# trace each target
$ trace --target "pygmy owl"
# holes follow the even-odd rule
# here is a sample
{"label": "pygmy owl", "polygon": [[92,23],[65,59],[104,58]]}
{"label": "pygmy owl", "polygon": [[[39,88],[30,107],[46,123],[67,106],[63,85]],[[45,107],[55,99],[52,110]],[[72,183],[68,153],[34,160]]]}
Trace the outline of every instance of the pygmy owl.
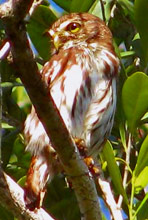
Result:
{"label": "pygmy owl", "polygon": [[[116,80],[119,66],[119,62],[114,50],[112,42],[112,35],[109,29],[102,20],[95,16],[87,13],[74,13],[62,16],[59,20],[54,23],[49,31],[52,41],[52,57],[44,66],[42,72],[42,78],[47,85],[58,110],[71,136],[80,150],[80,153],[86,156],[92,156],[93,158],[97,156],[102,145],[110,133],[112,127],[116,105]],[[52,147],[49,139],[33,107],[31,113],[27,118],[24,131],[27,142],[27,148],[32,154],[32,161],[28,172],[25,190],[25,198],[27,207],[32,210],[36,207],[39,208],[43,200],[47,179],[52,177],[56,170],[58,171],[59,164],[56,153]]]}

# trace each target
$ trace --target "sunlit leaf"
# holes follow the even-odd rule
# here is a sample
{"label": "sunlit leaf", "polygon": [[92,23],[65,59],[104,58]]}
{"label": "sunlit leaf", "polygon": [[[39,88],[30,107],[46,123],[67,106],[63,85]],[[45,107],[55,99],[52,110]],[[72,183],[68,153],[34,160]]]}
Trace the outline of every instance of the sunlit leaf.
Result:
{"label": "sunlit leaf", "polygon": [[121,52],[120,54],[121,58],[127,58],[132,56],[136,54],[135,53],[134,51],[124,51],[126,52]]}
{"label": "sunlit leaf", "polygon": [[148,166],[148,134],[142,144],[141,148],[140,149],[139,155],[137,161],[137,163],[135,169],[135,177],[137,177],[143,169],[147,166]]}
{"label": "sunlit leaf", "polygon": [[112,0],[106,0],[105,4],[103,5],[104,9],[103,11],[102,9],[101,2],[96,0],[92,6],[89,11],[90,13],[95,15],[102,19],[103,20],[104,20],[103,13],[104,13],[106,23],[107,21],[108,23],[108,21],[110,17],[111,12]]}
{"label": "sunlit leaf", "polygon": [[142,170],[138,176],[138,177],[135,178],[135,181],[134,185],[135,189],[135,193],[139,193],[142,189],[144,189],[148,183],[148,174],[147,176],[148,172],[148,166],[145,166],[143,170]]}
{"label": "sunlit leaf", "polygon": [[24,187],[26,179],[26,176],[24,176],[20,178],[17,183],[23,187]]}

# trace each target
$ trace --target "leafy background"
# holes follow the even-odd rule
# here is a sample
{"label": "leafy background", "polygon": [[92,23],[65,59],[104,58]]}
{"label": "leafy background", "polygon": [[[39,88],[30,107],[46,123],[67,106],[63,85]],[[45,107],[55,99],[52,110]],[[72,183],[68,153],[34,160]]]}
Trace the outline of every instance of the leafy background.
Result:
{"label": "leafy background", "polygon": [[[148,40],[148,4],[147,0],[108,0],[104,1],[94,0],[53,0],[51,5],[48,1],[43,1],[42,5],[38,7],[27,21],[26,24],[28,35],[32,43],[32,46],[39,68],[50,58],[50,40],[46,33],[50,26],[57,18],[63,14],[71,12],[89,12],[105,20],[113,34],[114,45],[117,53],[121,61],[121,68],[118,80],[118,99],[117,108],[114,126],[110,137],[101,154],[98,158],[102,166],[105,178],[110,182],[115,198],[120,204],[123,211],[124,219],[128,219],[132,220],[136,219],[141,220],[148,219],[148,196],[147,192],[148,188],[148,111]],[[31,108],[31,104],[26,92],[12,64],[6,58],[0,62],[0,71],[2,80],[3,100],[2,144],[2,150],[3,169],[23,187],[30,161],[30,157],[29,153],[25,152],[25,142],[22,131],[24,121]],[[44,204],[44,208],[56,218],[62,220],[69,220],[80,219],[80,215],[76,199],[74,193],[66,184],[64,175],[60,174],[54,178],[52,182],[48,184],[48,188]],[[15,219],[9,211],[0,206],[0,220]],[[102,199],[100,197],[102,214],[105,219],[111,219]],[[0,21],[0,44],[5,38],[4,31]],[[120,195],[124,196],[122,200]]]}

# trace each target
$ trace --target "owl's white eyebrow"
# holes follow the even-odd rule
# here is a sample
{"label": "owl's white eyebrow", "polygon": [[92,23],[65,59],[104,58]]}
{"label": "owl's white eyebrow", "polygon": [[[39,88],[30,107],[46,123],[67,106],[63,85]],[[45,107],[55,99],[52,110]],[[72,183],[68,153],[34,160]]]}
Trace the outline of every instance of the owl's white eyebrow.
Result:
{"label": "owl's white eyebrow", "polygon": [[65,29],[63,28],[67,27],[67,25],[72,21],[66,21],[62,23],[59,27],[59,29]]}

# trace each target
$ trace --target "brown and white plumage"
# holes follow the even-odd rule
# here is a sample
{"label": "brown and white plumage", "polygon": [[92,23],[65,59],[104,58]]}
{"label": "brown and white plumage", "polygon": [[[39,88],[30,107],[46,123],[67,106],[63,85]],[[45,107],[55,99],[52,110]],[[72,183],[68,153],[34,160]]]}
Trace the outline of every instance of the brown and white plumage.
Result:
{"label": "brown and white plumage", "polygon": [[[49,62],[44,65],[42,72],[43,79],[49,87],[52,97],[60,113],[71,136],[78,143],[80,140],[86,148],[86,156],[92,155],[91,156],[96,157],[102,144],[109,134],[112,128],[116,104],[116,79],[118,71],[119,63],[118,59],[115,54],[113,49],[111,32],[101,19],[87,13],[74,13],[64,16],[54,23],[49,32],[53,41],[53,55]],[[24,132],[28,143],[27,149],[31,151],[34,156],[31,169],[28,174],[26,185],[26,199],[28,206],[33,203],[33,208],[40,205],[38,201],[41,199],[41,192],[44,192],[45,186],[49,175],[53,173],[53,168],[56,164],[57,159],[54,150],[51,145],[48,137],[33,108],[31,113],[28,117],[25,123],[25,128]],[[30,191],[29,185],[31,177],[41,184],[37,191],[34,185]],[[40,173],[36,174],[36,170],[37,166],[39,171],[44,170],[44,175]],[[39,181],[35,179],[37,175],[41,177]]]}

